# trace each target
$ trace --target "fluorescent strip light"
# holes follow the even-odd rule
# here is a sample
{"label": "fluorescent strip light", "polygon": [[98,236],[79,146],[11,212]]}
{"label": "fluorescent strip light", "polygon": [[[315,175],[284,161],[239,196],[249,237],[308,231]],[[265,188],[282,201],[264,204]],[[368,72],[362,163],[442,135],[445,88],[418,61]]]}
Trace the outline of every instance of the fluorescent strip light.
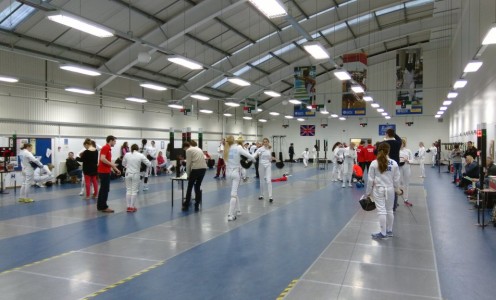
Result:
{"label": "fluorescent strip light", "polygon": [[50,20],[64,25],[87,33],[101,38],[114,36],[113,30],[107,28],[101,25],[78,16],[68,13],[64,11],[55,11],[57,12],[48,13],[46,17]]}
{"label": "fluorescent strip light", "polygon": [[152,83],[146,82],[142,82],[144,83],[140,83],[140,86],[146,88],[155,90],[160,91],[164,91],[168,89],[164,86]]}
{"label": "fluorescent strip light", "polygon": [[274,116],[278,116],[281,115],[277,112],[271,112],[269,114]]}
{"label": "fluorescent strip light", "polygon": [[191,96],[191,97],[199,100],[203,100],[203,101],[211,99],[209,97],[198,94],[194,94],[192,95]]}
{"label": "fluorescent strip light", "polygon": [[352,91],[356,93],[363,93],[365,92],[362,86],[358,85],[355,85],[351,86]]}
{"label": "fluorescent strip light", "polygon": [[263,110],[264,109],[258,108],[257,107],[257,112],[262,112]]}
{"label": "fluorescent strip light", "polygon": [[458,93],[454,92],[450,92],[447,94],[447,98],[452,99],[457,97],[458,95]]}
{"label": "fluorescent strip light", "polygon": [[322,111],[321,110],[321,114],[322,114],[326,115],[330,113],[326,110]]}
{"label": "fluorescent strip light", "polygon": [[1,76],[0,77],[0,81],[14,83],[18,82],[18,79],[13,77]]}
{"label": "fluorescent strip light", "polygon": [[364,96],[363,99],[364,101],[369,102],[373,101],[373,98],[370,96]]}
{"label": "fluorescent strip light", "polygon": [[252,120],[252,117],[248,116],[244,116],[243,119],[248,120]]}
{"label": "fluorescent strip light", "polygon": [[282,95],[278,93],[277,92],[269,90],[266,90],[265,92],[264,90],[264,94],[268,95],[272,97],[279,97]]}
{"label": "fluorescent strip light", "polygon": [[385,116],[385,119],[391,119],[391,116]]}
{"label": "fluorescent strip light", "polygon": [[210,114],[214,112],[211,110],[204,109],[200,109],[199,112],[207,114]]}
{"label": "fluorescent strip light", "polygon": [[193,61],[182,57],[176,56],[174,57],[169,57],[168,60],[173,63],[177,64],[190,69],[195,70],[203,69],[203,66]]}
{"label": "fluorescent strip light", "polygon": [[176,104],[169,104],[168,107],[178,109],[184,109],[184,106]]}
{"label": "fluorescent strip light", "polygon": [[310,110],[313,109],[312,105],[307,105],[307,107],[306,108]]}
{"label": "fluorescent strip light", "polygon": [[302,103],[302,102],[296,99],[290,99],[289,102],[293,104],[298,105]]}
{"label": "fluorescent strip light", "polygon": [[92,69],[74,65],[66,64],[62,64],[64,65],[60,65],[59,68],[64,70],[78,73],[91,76],[99,76],[102,74],[101,73],[97,71]]}
{"label": "fluorescent strip light", "polygon": [[465,73],[471,72],[475,72],[479,70],[483,63],[482,61],[470,61],[466,66],[464,70]]}
{"label": "fluorescent strip light", "polygon": [[336,114],[331,114],[332,119],[333,118],[337,118],[339,116]]}
{"label": "fluorescent strip light", "polygon": [[377,112],[381,113],[385,111],[383,110],[385,109],[379,108],[378,107]]}
{"label": "fluorescent strip light", "polygon": [[450,100],[447,100],[443,101],[442,105],[445,106],[451,105],[452,103],[452,101]]}
{"label": "fluorescent strip light", "polygon": [[125,100],[133,102],[141,103],[145,103],[148,101],[145,99],[134,97],[126,97]]}
{"label": "fluorescent strip light", "polygon": [[386,116],[389,114],[386,112],[382,112],[381,114],[382,116]]}
{"label": "fluorescent strip light", "polygon": [[223,115],[227,117],[231,117],[233,115],[229,113],[224,113]]}
{"label": "fluorescent strip light", "polygon": [[375,108],[379,108],[381,106],[377,103],[373,103],[372,102],[371,107]]}
{"label": "fluorescent strip light", "polygon": [[496,24],[493,24],[492,27],[485,36],[482,42],[482,45],[496,44]]}
{"label": "fluorescent strip light", "polygon": [[265,119],[259,119],[258,121],[264,123],[268,121]]}
{"label": "fluorescent strip light", "polygon": [[454,89],[457,89],[465,87],[467,83],[467,80],[465,80],[459,79],[461,80],[457,80],[454,84]]}
{"label": "fluorescent strip light", "polygon": [[64,90],[67,91],[77,93],[89,95],[91,95],[95,94],[95,91],[93,90],[84,89],[75,87],[68,87]]}
{"label": "fluorescent strip light", "polygon": [[339,120],[344,121],[342,120],[346,120],[346,118],[344,117],[339,117]]}
{"label": "fluorescent strip light", "polygon": [[435,118],[440,118],[442,116],[438,114],[437,115],[436,113]]}
{"label": "fluorescent strip light", "polygon": [[290,115],[286,115],[285,118],[288,119],[293,119],[294,117]]}
{"label": "fluorescent strip light", "polygon": [[436,114],[440,115],[444,114],[444,111],[441,111],[441,110],[436,113]]}
{"label": "fluorescent strip light", "polygon": [[327,59],[331,58],[327,50],[318,42],[309,42],[302,45],[304,46],[305,51],[309,53],[313,58],[318,59]]}
{"label": "fluorescent strip light", "polygon": [[302,122],[306,120],[302,118],[297,118],[297,121]]}
{"label": "fluorescent strip light", "polygon": [[349,73],[347,71],[343,70],[336,70],[338,71],[334,71],[334,76],[340,80],[343,81],[352,79]]}
{"label": "fluorescent strip light", "polygon": [[240,105],[239,103],[231,102],[225,102],[225,105],[232,107],[239,107]]}
{"label": "fluorescent strip light", "polygon": [[441,106],[440,109],[441,111],[445,111],[449,108],[445,106]]}
{"label": "fluorescent strip light", "polygon": [[228,77],[227,80],[232,83],[241,86],[250,86],[251,84],[251,83],[240,78],[236,77]]}
{"label": "fluorescent strip light", "polygon": [[287,12],[284,7],[282,3],[278,0],[249,0],[250,4],[251,3],[259,10],[265,15],[269,18],[275,18],[285,16],[287,15]]}

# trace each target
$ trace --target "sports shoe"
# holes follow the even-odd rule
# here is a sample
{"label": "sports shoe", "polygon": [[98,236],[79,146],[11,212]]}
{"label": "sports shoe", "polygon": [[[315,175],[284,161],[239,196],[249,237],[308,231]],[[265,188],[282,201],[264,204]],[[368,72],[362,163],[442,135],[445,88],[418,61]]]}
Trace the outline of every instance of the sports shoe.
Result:
{"label": "sports shoe", "polygon": [[215,178],[213,179],[218,179],[220,177],[217,175],[213,177]]}
{"label": "sports shoe", "polygon": [[83,190],[81,190],[81,193],[80,191],[79,196],[83,196],[84,192],[83,194]]}
{"label": "sports shoe", "polygon": [[137,208],[136,207],[132,207],[133,211],[133,212],[137,212]]}
{"label": "sports shoe", "polygon": [[269,198],[269,202],[272,203],[273,202],[273,198]]}
{"label": "sports shoe", "polygon": [[19,198],[18,202],[25,202],[25,199],[27,198]]}
{"label": "sports shoe", "polygon": [[352,184],[350,183],[349,182],[348,187],[352,187]]}
{"label": "sports shoe", "polygon": [[24,203],[30,203],[34,202],[34,199],[30,198],[24,198]]}
{"label": "sports shoe", "polygon": [[237,211],[236,212],[236,216],[241,216],[242,214],[243,213],[239,210]]}
{"label": "sports shoe", "polygon": [[265,198],[263,196],[259,196],[258,199],[259,200],[263,200]]}
{"label": "sports shoe", "polygon": [[408,201],[404,201],[405,206],[406,206],[410,207],[414,205]]}
{"label": "sports shoe", "polygon": [[143,187],[143,191],[148,191],[149,189],[148,185],[146,185]]}
{"label": "sports shoe", "polygon": [[393,232],[391,231],[387,231],[386,234],[387,237],[394,237]]}
{"label": "sports shoe", "polygon": [[344,183],[342,184],[342,188],[345,188],[346,187]]}
{"label": "sports shoe", "polygon": [[127,207],[126,213],[127,212],[134,212],[133,208],[131,207]]}
{"label": "sports shoe", "polygon": [[228,221],[232,221],[236,220],[236,216],[228,216]]}
{"label": "sports shoe", "polygon": [[371,234],[371,235],[373,239],[384,240],[388,238],[387,235],[383,235],[380,231],[379,233],[373,234]]}

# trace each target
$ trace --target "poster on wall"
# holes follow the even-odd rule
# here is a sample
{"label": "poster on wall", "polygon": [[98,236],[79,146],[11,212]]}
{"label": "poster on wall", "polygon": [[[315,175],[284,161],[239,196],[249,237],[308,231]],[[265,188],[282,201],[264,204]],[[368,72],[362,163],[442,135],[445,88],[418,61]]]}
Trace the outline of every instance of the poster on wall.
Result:
{"label": "poster on wall", "polygon": [[420,114],[423,113],[423,62],[421,48],[413,49],[398,50],[396,57],[396,115]]}
{"label": "poster on wall", "polygon": [[385,136],[388,129],[392,129],[396,131],[396,125],[394,124],[382,124],[380,125],[379,126],[379,136]]}
{"label": "poster on wall", "polygon": [[316,128],[315,125],[300,125],[300,136],[315,136],[315,132]]}
{"label": "poster on wall", "polygon": [[294,67],[294,98],[302,102],[300,105],[294,105],[294,117],[315,117],[316,113],[315,109],[310,109],[308,108],[315,104],[316,82],[316,66],[304,66],[300,67]]}
{"label": "poster on wall", "polygon": [[[352,89],[352,81],[346,80],[342,82],[342,116],[361,116],[366,114],[366,103],[363,99],[365,93],[355,93]],[[343,55],[343,68],[347,70],[354,81],[362,87],[366,92],[367,88],[366,86],[367,70],[367,55],[364,53],[351,53]]]}

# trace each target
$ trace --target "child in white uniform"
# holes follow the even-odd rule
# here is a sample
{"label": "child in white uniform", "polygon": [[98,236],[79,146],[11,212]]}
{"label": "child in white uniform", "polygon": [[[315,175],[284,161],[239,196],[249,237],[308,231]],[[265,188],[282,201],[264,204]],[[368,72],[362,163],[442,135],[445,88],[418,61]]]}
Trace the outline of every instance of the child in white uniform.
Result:
{"label": "child in white uniform", "polygon": [[51,164],[47,164],[49,165],[45,165],[41,168],[36,168],[34,172],[34,181],[38,187],[45,187],[45,183],[54,180],[54,177],[51,171],[55,167]]}
{"label": "child in white uniform", "polygon": [[239,204],[239,200],[237,194],[241,179],[241,166],[240,162],[241,158],[241,155],[245,156],[247,159],[254,162],[255,160],[253,156],[241,146],[243,141],[241,137],[237,139],[238,144],[235,144],[234,136],[228,136],[226,139],[224,149],[224,161],[227,161],[226,172],[228,177],[232,182],[230,200],[230,204],[228,216],[228,221],[232,221],[236,220],[237,216],[241,214]]}
{"label": "child in white uniform", "polygon": [[305,152],[304,150],[301,155],[302,157],[305,168],[308,167],[309,153],[308,148],[305,148]]}
{"label": "child in white uniform", "polygon": [[333,168],[332,181],[336,182],[336,181],[340,180],[341,182],[342,164],[344,160],[344,153],[343,148],[344,150],[342,143],[338,142],[336,142],[333,147],[332,149],[333,153]]}
{"label": "child in white uniform", "polygon": [[317,150],[315,145],[312,149],[312,151],[313,165],[315,166],[317,162]]}
{"label": "child in white uniform", "polygon": [[21,186],[19,202],[28,203],[35,201],[31,198],[29,198],[29,194],[30,188],[34,180],[34,169],[32,165],[33,164],[43,169],[43,164],[39,160],[35,158],[31,152],[32,150],[32,145],[27,143],[21,147],[21,151],[19,155],[20,156],[22,171],[23,179],[24,179]]}
{"label": "child in white uniform", "polygon": [[263,200],[264,198],[265,185],[267,188],[269,199],[270,204],[273,202],[272,191],[272,182],[271,173],[272,161],[271,146],[268,138],[263,138],[263,146],[258,149],[257,150],[254,156],[255,158],[259,157],[259,174],[261,178],[260,183],[260,193],[259,200]]}
{"label": "child in white uniform", "polygon": [[144,163],[147,167],[147,168],[151,167],[151,163],[144,155],[139,152],[139,147],[136,143],[131,146],[131,152],[126,153],[123,159],[122,163],[126,170],[125,182],[126,184],[126,192],[127,212],[137,212],[135,205],[140,183],[140,173],[141,163]]}
{"label": "child in white uniform", "polygon": [[426,153],[425,147],[423,142],[420,142],[419,145],[418,153],[417,158],[419,162],[420,166],[420,174],[422,174],[418,177],[424,178],[426,177],[425,174],[424,161]]}
{"label": "child in white uniform", "polygon": [[403,194],[404,204],[407,206],[414,206],[408,201],[409,189],[409,185],[411,172],[411,168],[410,164],[413,160],[413,156],[411,151],[406,148],[406,141],[402,138],[402,145],[399,156],[400,162],[400,167],[399,165],[400,173],[400,185],[403,190]]}
{"label": "child in white uniform", "polygon": [[342,186],[344,189],[347,180],[349,185],[347,186],[352,187],[353,166],[357,158],[357,154],[354,143],[350,143],[350,147],[344,148],[344,153],[343,151],[344,156],[343,169],[343,181]]}
{"label": "child in white uniform", "polygon": [[377,159],[371,163],[368,175],[367,189],[365,194],[373,199],[375,202],[379,219],[380,229],[379,233],[372,234],[372,238],[377,239],[386,239],[393,236],[393,229],[394,217],[393,210],[395,193],[400,194],[399,186],[400,184],[400,175],[399,168],[396,162],[388,157],[390,147],[388,143],[383,142],[379,144],[377,151]]}
{"label": "child in white uniform", "polygon": [[431,157],[432,166],[430,167],[434,168],[436,165],[436,160],[438,149],[437,151],[436,143],[433,143],[431,148],[429,148],[430,152],[432,156]]}

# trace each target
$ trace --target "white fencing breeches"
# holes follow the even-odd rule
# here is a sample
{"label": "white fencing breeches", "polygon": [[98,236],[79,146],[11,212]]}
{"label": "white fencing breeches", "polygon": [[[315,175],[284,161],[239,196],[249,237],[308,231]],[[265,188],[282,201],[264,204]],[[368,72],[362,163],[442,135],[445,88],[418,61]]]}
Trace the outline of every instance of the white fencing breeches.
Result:
{"label": "white fencing breeches", "polygon": [[227,177],[232,181],[231,189],[229,213],[229,216],[236,216],[236,211],[240,211],[239,202],[238,195],[237,197],[238,190],[241,180],[241,168],[237,167],[239,168],[227,168],[226,173]]}
{"label": "white fencing breeches", "polygon": [[400,170],[400,186],[403,191],[403,197],[404,201],[408,201],[409,189],[409,185],[411,173],[411,168],[409,164],[405,164],[399,168]]}
{"label": "white fencing breeches", "polygon": [[20,198],[29,198],[30,187],[34,181],[34,173],[32,172],[22,172],[23,177],[23,181],[21,185],[20,196]]}
{"label": "white fencing breeches", "polygon": [[269,198],[272,198],[272,188],[271,167],[272,167],[269,163],[269,165],[260,164],[259,166],[260,184],[260,193],[262,197],[264,194],[265,189],[267,189]]}

